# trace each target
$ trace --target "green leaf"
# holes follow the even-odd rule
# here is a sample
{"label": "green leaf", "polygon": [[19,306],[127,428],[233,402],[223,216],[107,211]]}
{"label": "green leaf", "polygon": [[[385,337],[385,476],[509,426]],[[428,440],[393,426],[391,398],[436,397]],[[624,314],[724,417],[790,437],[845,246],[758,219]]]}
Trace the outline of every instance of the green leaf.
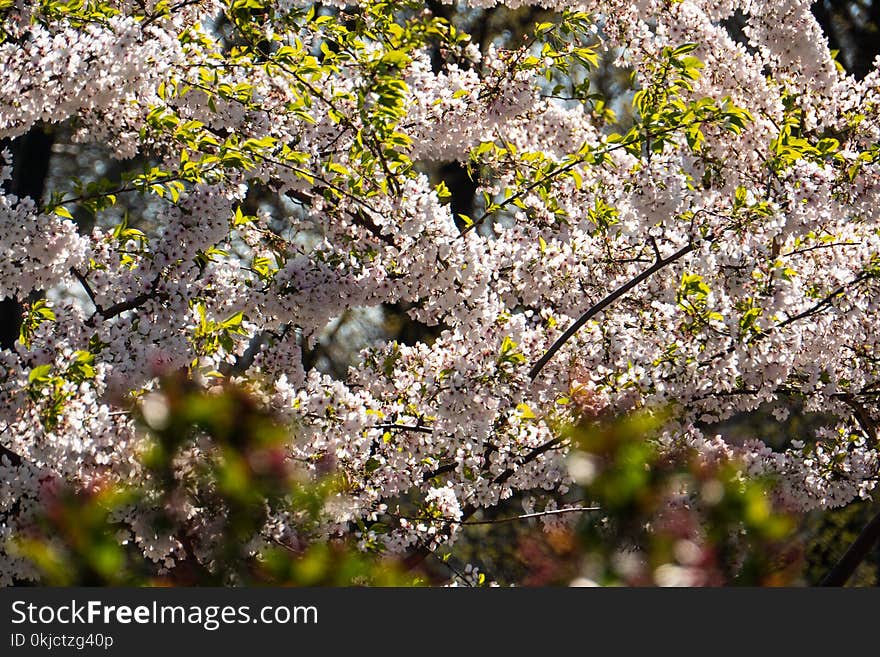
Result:
{"label": "green leaf", "polygon": [[446,203],[451,199],[452,195],[449,189],[444,181],[440,181],[435,187],[435,191],[441,203]]}
{"label": "green leaf", "polygon": [[399,50],[393,50],[385,53],[381,59],[381,63],[398,68],[402,68],[406,66],[410,63],[411,59],[406,52]]}
{"label": "green leaf", "polygon": [[73,215],[63,206],[59,205],[54,208],[53,211],[54,214],[62,217],[68,219],[73,220]]}
{"label": "green leaf", "polygon": [[688,53],[692,52],[698,48],[698,44],[694,43],[686,43],[679,46],[672,51],[672,56],[677,58]]}
{"label": "green leaf", "polygon": [[522,419],[536,419],[537,417],[530,407],[526,403],[521,403],[517,405],[516,409]]}
{"label": "green leaf", "polygon": [[35,367],[29,372],[28,380],[31,384],[48,380],[49,375],[52,370],[52,364],[44,364]]}

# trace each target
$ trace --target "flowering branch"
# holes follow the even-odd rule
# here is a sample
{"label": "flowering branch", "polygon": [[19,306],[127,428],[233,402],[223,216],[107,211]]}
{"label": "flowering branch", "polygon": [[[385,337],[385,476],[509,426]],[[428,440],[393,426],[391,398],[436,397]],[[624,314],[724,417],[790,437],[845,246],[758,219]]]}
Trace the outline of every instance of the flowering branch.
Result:
{"label": "flowering branch", "polygon": [[691,252],[696,247],[690,242],[668,257],[659,259],[650,267],[617,289],[587,310],[559,337],[529,371],[529,378],[534,380],[546,365],[566,342],[587,322],[619,298],[624,295],[657,272]]}

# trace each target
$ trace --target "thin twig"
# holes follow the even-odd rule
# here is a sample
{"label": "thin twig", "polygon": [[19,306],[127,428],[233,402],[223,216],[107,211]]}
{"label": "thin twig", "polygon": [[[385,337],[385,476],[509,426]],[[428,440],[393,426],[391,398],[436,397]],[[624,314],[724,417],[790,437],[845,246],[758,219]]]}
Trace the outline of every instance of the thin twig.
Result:
{"label": "thin twig", "polygon": [[485,525],[498,524],[547,516],[551,516],[572,513],[594,511],[600,510],[599,506],[591,506],[587,507],[572,507],[547,511],[525,514],[488,520],[467,521],[459,522],[460,525]]}
{"label": "thin twig", "polygon": [[416,522],[441,522],[447,525],[472,526],[479,525],[492,525],[550,516],[572,513],[595,511],[601,510],[601,507],[595,506],[581,506],[577,507],[571,507],[506,517],[484,520],[450,519],[452,518],[435,518],[419,516],[410,516],[394,515],[394,518]]}

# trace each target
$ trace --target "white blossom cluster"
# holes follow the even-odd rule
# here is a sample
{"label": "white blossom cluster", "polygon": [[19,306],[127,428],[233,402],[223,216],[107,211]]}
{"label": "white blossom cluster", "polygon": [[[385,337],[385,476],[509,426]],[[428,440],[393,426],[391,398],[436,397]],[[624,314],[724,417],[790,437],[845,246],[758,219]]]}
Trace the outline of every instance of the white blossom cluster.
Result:
{"label": "white blossom cluster", "polygon": [[[365,121],[351,105],[361,82],[356,66],[305,82],[284,69],[222,65],[223,46],[207,27],[222,3],[204,2],[148,24],[130,17],[144,3],[116,2],[122,13],[100,25],[42,24],[18,4],[4,19],[8,40],[0,46],[0,137],[17,137],[39,123],[76,122],[80,138],[105,141],[122,157],[143,154],[171,167],[179,157],[179,133],[159,131],[148,119],[157,106],[217,137],[269,138],[302,154],[301,166],[257,156],[246,174],[217,174],[166,197],[149,233],[94,228],[89,234],[30,200],[0,193],[0,296],[26,297],[32,290],[51,291],[54,320],[39,323],[29,341],[0,354],[0,443],[22,460],[0,464],[0,539],[14,535],[37,512],[41,482],[60,477],[79,485],[106,478],[136,479],[139,436],[127,412],[134,395],[153,390],[160,374],[187,367],[209,382],[216,372],[242,382],[291,425],[290,459],[312,464],[330,461],[351,484],[326,510],[325,535],[354,532],[364,544],[378,539],[355,524],[390,518],[380,543],[397,554],[454,539],[460,521],[517,493],[565,493],[571,484],[559,423],[645,408],[672,409],[660,440],[671,448],[691,445],[710,458],[739,457],[753,474],[778,473],[780,498],[797,510],[835,506],[872,494],[879,473],[880,373],[880,168],[871,150],[880,132],[880,72],[859,81],[838,70],[805,0],[551,2],[541,5],[589,12],[602,27],[601,38],[646,86],[664,49],[694,43],[702,68],[680,100],[729,102],[750,115],[737,132],[706,120],[697,151],[678,130],[659,151],[635,152],[615,145],[585,106],[545,97],[541,70],[511,69],[509,53],[464,50],[469,62],[433,69],[426,49],[404,64],[404,116],[397,126],[408,158],[427,164],[469,160],[481,143],[496,143],[479,190],[505,207],[504,218],[463,232],[427,175],[413,175],[359,197],[333,182],[327,156],[349,173],[361,165],[351,157]],[[413,318],[443,330],[429,343],[372,345],[342,381],[303,365],[302,354],[330,322],[347,310],[405,301]],[[793,399],[836,420],[773,451],[761,438],[735,445],[710,427],[737,414]],[[272,231],[266,216],[235,222],[250,179],[263,181],[296,204],[285,232]],[[148,510],[127,515],[122,540],[135,541],[154,562],[172,568],[181,548],[173,537],[152,532]],[[592,316],[532,378],[529,370],[580,315],[653,266],[656,271]],[[535,168],[523,154],[539,154],[548,167],[565,167],[546,194],[526,179]],[[0,585],[34,574],[17,556],[0,552]],[[201,86],[252,85],[247,103],[205,94]],[[59,389],[37,391],[28,374],[44,364],[65,381]],[[71,363],[98,343],[93,374],[71,381]],[[733,40],[722,22],[740,11],[748,44]],[[806,137],[791,136],[788,156],[779,141],[794,112]],[[309,93],[311,121],[290,109]],[[210,541],[211,521],[186,510]],[[604,158],[565,160],[583,148]],[[5,152],[1,183],[11,176],[12,157]],[[279,517],[272,534],[297,533]],[[227,339],[210,343],[236,315]],[[415,500],[416,517],[400,512]],[[217,71],[206,83],[198,69]],[[837,137],[817,148],[820,135]]]}
{"label": "white blossom cluster", "polygon": [[[4,255],[0,271],[0,296],[25,296],[32,290],[49,288],[67,281],[70,268],[81,265],[89,248],[88,240],[78,234],[75,224],[68,219],[39,212],[33,200],[29,198],[19,198],[12,194],[0,195],[0,246]],[[1,154],[0,185],[8,181],[11,175],[11,155],[7,149]]]}

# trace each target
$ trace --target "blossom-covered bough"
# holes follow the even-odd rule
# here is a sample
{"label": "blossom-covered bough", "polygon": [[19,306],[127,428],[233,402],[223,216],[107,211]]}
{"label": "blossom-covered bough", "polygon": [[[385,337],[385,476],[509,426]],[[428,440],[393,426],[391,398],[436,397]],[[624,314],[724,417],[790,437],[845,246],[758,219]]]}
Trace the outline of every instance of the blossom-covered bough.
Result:
{"label": "blossom-covered bough", "polygon": [[[19,340],[0,354],[0,540],[15,538],[39,512],[42,487],[55,478],[86,489],[98,482],[139,482],[143,438],[130,411],[135,408],[159,431],[165,418],[159,377],[182,370],[208,391],[224,379],[235,380],[290,424],[288,458],[319,473],[332,465],[346,482],[305,537],[291,515],[277,514],[256,539],[283,542],[353,533],[364,547],[405,556],[412,564],[455,536],[462,522],[512,496],[528,492],[545,511],[571,486],[563,427],[574,421],[660,408],[667,419],[653,438],[666,450],[695,449],[708,461],[738,458],[750,474],[773,474],[780,501],[796,510],[839,506],[871,494],[878,476],[880,208],[880,79],[875,71],[858,81],[841,71],[804,0],[542,2],[556,13],[514,48],[477,48],[465,31],[416,2],[310,3],[261,0],[0,1],[0,137],[7,144],[45,126],[70,125],[77,141],[108,146],[119,160],[136,162],[114,180],[70,181],[36,199],[15,192],[16,161],[6,147],[0,172],[0,296],[18,299],[23,316]],[[437,328],[437,339],[370,346],[342,380],[304,365],[303,352],[343,311],[403,303],[414,320]],[[212,540],[210,520],[196,497],[178,499],[184,532],[150,527],[151,509],[135,505],[120,518],[120,540],[135,541],[160,570],[195,555]],[[793,399],[835,421],[772,450],[760,438],[735,444],[706,428],[762,405],[783,419]],[[607,52],[634,76],[621,121],[589,88],[589,73]],[[466,164],[479,189],[473,215],[453,214],[447,184],[426,172],[450,160]],[[0,553],[0,582],[35,576],[25,559]],[[254,191],[282,199],[283,218],[252,207]],[[726,27],[734,14],[744,22],[740,41]],[[72,219],[93,214],[94,229]]]}

